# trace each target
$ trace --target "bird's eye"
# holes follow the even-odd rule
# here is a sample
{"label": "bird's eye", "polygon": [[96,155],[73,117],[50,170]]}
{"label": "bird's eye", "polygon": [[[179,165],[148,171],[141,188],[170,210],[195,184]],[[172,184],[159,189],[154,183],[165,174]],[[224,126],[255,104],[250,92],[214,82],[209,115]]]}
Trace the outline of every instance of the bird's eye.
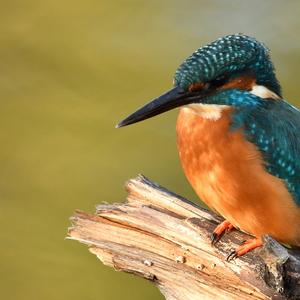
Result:
{"label": "bird's eye", "polygon": [[224,76],[226,75],[223,75],[219,76],[216,78],[210,81],[210,87],[215,88],[217,88],[221,86],[226,85],[224,84],[228,81],[228,77]]}
{"label": "bird's eye", "polygon": [[209,89],[216,89],[224,85],[228,82],[228,77],[224,75],[222,75],[208,82],[198,82],[194,83],[189,86],[189,92],[194,92],[201,91]]}

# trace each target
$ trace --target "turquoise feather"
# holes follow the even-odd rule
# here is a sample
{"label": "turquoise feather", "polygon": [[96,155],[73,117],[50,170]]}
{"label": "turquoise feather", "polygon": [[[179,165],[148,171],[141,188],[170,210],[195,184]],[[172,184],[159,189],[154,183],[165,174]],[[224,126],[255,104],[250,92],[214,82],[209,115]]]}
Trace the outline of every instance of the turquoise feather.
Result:
{"label": "turquoise feather", "polygon": [[275,70],[269,56],[269,51],[264,45],[253,38],[240,34],[223,37],[208,45],[197,50],[179,66],[175,74],[174,84],[187,91],[190,85],[200,82],[207,83],[210,88],[217,82],[216,90],[204,98],[199,99],[199,103],[227,105],[234,107],[232,117],[231,130],[236,130],[242,128],[246,139],[256,145],[263,155],[266,171],[283,180],[296,203],[300,206],[300,111],[283,100],[263,99],[247,91],[238,89],[221,89],[223,79],[228,82],[232,79],[247,75],[255,78],[256,84],[264,86],[281,97],[281,89],[275,74]]}
{"label": "turquoise feather", "polygon": [[205,103],[210,104],[230,105],[235,108],[232,117],[231,130],[242,129],[247,140],[255,144],[261,152],[264,158],[266,171],[284,181],[289,191],[293,196],[296,203],[300,206],[300,140],[299,136],[300,132],[300,111],[293,106],[282,100],[263,99],[246,91],[235,89],[222,91],[205,99]]}
{"label": "turquoise feather", "polygon": [[259,85],[263,85],[274,91],[277,95],[281,96],[281,89],[275,75],[275,70],[269,56],[269,51],[264,45],[253,38],[242,34],[234,34],[220,38],[206,46],[202,47],[197,50],[180,65],[175,74],[174,79],[174,85],[179,86],[187,90],[190,85],[199,82],[208,82],[224,75],[235,76],[245,70],[254,75]]}

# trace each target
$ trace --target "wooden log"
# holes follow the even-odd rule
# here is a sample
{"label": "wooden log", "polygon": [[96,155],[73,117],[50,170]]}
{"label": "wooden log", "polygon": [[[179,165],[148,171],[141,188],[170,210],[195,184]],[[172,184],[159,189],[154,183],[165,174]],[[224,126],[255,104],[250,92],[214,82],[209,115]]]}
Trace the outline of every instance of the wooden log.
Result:
{"label": "wooden log", "polygon": [[225,235],[215,247],[211,245],[210,236],[216,225],[221,221],[220,217],[208,210],[201,208],[140,175],[126,184],[128,195],[127,201],[123,203],[97,205],[96,216],[78,210],[72,218],[72,225],[68,233],[68,238],[87,244],[90,251],[94,254],[106,265],[113,267],[117,270],[132,273],[153,281],[168,300],[223,299],[300,299],[300,255],[299,251],[287,249],[268,236],[264,237],[264,246],[242,257],[229,262],[225,259],[228,253],[250,236],[240,231],[233,231]]}

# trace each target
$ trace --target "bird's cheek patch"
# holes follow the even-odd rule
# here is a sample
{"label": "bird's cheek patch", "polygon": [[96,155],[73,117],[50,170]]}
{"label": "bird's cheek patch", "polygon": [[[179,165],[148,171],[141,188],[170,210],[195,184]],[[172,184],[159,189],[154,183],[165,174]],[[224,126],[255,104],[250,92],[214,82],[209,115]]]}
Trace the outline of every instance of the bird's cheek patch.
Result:
{"label": "bird's cheek patch", "polygon": [[194,83],[190,85],[188,89],[190,91],[188,92],[200,91],[206,88],[208,85],[207,83],[199,82],[195,83]]}
{"label": "bird's cheek patch", "polygon": [[243,90],[250,91],[255,84],[255,78],[250,76],[243,76],[241,77],[235,78],[226,83],[219,88],[220,89],[222,90],[227,89],[239,89]]}

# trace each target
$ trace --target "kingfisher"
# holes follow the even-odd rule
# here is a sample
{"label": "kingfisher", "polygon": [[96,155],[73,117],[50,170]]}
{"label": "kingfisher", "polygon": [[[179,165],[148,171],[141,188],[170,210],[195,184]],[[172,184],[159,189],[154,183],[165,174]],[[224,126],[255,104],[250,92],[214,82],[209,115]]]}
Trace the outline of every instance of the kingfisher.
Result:
{"label": "kingfisher", "polygon": [[263,244],[262,236],[270,235],[279,242],[296,247],[300,245],[300,111],[283,99],[280,84],[275,73],[275,69],[266,46],[254,38],[241,34],[233,34],[221,38],[197,50],[180,65],[175,73],[172,89],[143,106],[119,123],[116,127],[120,127],[138,122],[178,107],[179,111],[176,128],[179,155],[185,175],[196,193],[205,204],[226,219],[217,226],[212,234],[212,244],[218,242],[224,233],[234,228],[240,229],[254,236],[229,253],[228,260],[241,256]]}

